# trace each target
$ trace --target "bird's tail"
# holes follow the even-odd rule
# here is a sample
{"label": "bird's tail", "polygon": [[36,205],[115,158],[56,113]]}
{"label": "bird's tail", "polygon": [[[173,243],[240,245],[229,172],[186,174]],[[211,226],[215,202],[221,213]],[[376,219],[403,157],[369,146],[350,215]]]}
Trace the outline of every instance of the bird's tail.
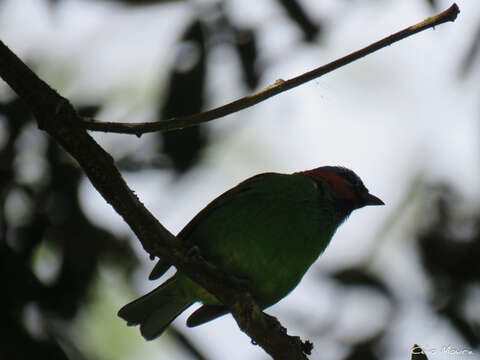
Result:
{"label": "bird's tail", "polygon": [[149,293],[122,307],[117,315],[127,321],[127,325],[140,325],[140,330],[143,337],[148,340],[152,340],[161,335],[171,322],[195,301],[186,296],[181,292],[177,282],[177,277],[174,276],[166,282]]}

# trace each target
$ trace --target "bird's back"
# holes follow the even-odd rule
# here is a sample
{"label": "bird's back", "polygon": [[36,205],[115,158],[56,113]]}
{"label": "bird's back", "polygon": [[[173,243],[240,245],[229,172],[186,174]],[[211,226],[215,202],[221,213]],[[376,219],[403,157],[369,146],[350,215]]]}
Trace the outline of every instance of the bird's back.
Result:
{"label": "bird's back", "polygon": [[[203,256],[225,272],[250,281],[252,293],[261,306],[266,307],[271,306],[289,293],[298,283],[306,271],[328,244],[338,224],[335,220],[333,207],[327,189],[307,176],[299,174],[290,175],[271,173],[266,173],[250,178],[222,195],[211,203],[194,218],[180,233],[179,237],[188,240],[199,247]],[[199,291],[197,295],[206,303],[212,302],[212,298]],[[194,287],[185,286],[193,291]]]}

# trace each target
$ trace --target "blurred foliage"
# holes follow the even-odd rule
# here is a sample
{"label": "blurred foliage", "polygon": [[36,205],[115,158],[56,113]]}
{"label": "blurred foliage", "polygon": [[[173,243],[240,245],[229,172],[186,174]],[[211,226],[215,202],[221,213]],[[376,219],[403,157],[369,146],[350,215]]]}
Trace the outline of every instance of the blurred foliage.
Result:
{"label": "blurred foliage", "polygon": [[470,346],[477,348],[480,344],[480,323],[467,318],[465,308],[472,289],[480,284],[480,213],[468,214],[459,218],[457,204],[459,198],[450,186],[442,184],[435,186],[432,190],[436,193],[434,216],[429,227],[420,233],[418,237],[421,260],[432,285],[433,289],[430,299],[431,304],[439,315],[447,319],[451,324]]}
{"label": "blurred foliage", "polygon": [[[0,327],[0,359],[28,358],[51,359],[83,358],[69,335],[68,324],[89,300],[89,293],[100,264],[106,262],[121,269],[128,276],[138,261],[125,239],[119,239],[107,230],[91,223],[80,206],[78,196],[79,184],[83,176],[81,170],[58,146],[34,127],[32,118],[18,98],[0,102],[0,123],[6,140],[0,142],[0,275],[4,288],[0,301],[3,315]],[[438,317],[448,320],[454,329],[474,348],[479,348],[479,322],[466,316],[465,307],[480,279],[480,214],[477,210],[460,221],[452,204],[457,202],[454,190],[447,186],[431,188],[436,200],[429,214],[430,224],[417,233],[417,249],[424,271],[433,290],[429,300]],[[258,29],[240,27],[232,21],[225,6],[218,2],[205,11],[200,11],[185,28],[177,43],[173,65],[170,70],[165,92],[158,103],[157,116],[161,120],[202,111],[208,104],[205,94],[209,55],[216,46],[228,46],[237,54],[245,88],[255,89],[259,82],[262,70],[258,60]],[[170,168],[181,176],[197,164],[210,139],[207,125],[157,135],[156,155],[148,161],[140,160],[132,154],[117,160],[119,167],[131,172],[146,168]],[[337,287],[351,290],[366,289],[390,303],[390,320],[396,310],[398,293],[387,285],[381,275],[371,271],[366,263],[355,267],[341,269],[329,275]],[[326,34],[324,24],[312,18],[300,0],[276,0],[291,25],[303,34],[303,41],[316,44]],[[387,320],[382,327],[362,338],[342,343],[349,349],[345,359],[381,359],[382,345],[392,324]],[[200,349],[196,348],[186,335],[173,327],[169,334],[196,359],[206,359]],[[463,62],[462,71],[471,71],[478,54],[480,35],[478,31]],[[165,3],[186,2],[182,0],[109,0],[134,7]],[[95,104],[78,109],[86,116],[93,116],[104,104]],[[50,257],[57,265],[53,274],[43,274],[44,264]],[[426,360],[426,355],[412,353],[412,360]],[[49,0],[53,9],[65,0]],[[40,139],[38,144],[31,146],[29,136]],[[426,0],[427,6],[436,7],[438,1]]]}
{"label": "blurred foliage", "polygon": [[[101,261],[106,261],[128,272],[134,268],[137,260],[125,239],[118,239],[108,231],[91,223],[80,207],[78,196],[78,187],[83,176],[80,168],[50,139],[33,127],[33,122],[23,103],[16,98],[0,104],[0,116],[4,132],[9,135],[0,150],[0,192],[1,196],[0,241],[0,275],[4,289],[0,301],[3,315],[0,330],[0,358],[9,359],[24,358],[67,359],[65,348],[74,343],[68,340],[68,327],[57,320],[72,320],[88,297],[89,289]],[[54,273],[45,274],[45,267],[53,268],[44,263],[49,256],[55,259],[56,267]],[[34,136],[42,141],[29,143],[29,136]],[[38,256],[42,250],[44,256]]]}

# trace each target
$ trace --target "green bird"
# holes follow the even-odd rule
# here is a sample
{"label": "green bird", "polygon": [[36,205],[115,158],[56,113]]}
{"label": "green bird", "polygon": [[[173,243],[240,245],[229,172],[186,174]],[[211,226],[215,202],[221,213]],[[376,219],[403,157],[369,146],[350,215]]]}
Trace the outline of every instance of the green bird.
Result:
{"label": "green bird", "polygon": [[[216,198],[195,216],[178,235],[179,239],[188,241],[198,247],[203,257],[226,273],[247,281],[250,293],[262,309],[272,306],[292,291],[300,281],[308,269],[328,245],[336,230],[353,210],[369,205],[384,205],[383,201],[369,192],[355,172],[343,167],[325,166],[292,174],[264,173],[251,177]],[[124,306],[117,314],[131,325],[140,325],[141,333],[148,341],[158,337],[175,318],[194,303],[199,301],[204,304],[187,319],[187,326],[194,327],[228,313],[228,309],[214,296],[178,270],[173,276],[151,292]],[[150,275],[150,279],[160,278],[172,265],[160,259]]]}

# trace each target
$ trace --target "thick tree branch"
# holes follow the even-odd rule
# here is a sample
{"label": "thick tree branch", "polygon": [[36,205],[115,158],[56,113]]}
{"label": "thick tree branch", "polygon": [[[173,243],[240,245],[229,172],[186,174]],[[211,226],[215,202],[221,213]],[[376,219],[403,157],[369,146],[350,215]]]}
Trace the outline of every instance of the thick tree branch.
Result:
{"label": "thick tree branch", "polygon": [[154,122],[140,123],[124,123],[102,122],[91,119],[83,119],[83,126],[89,130],[128,134],[133,134],[140,136],[145,133],[160,131],[165,132],[193,126],[216,119],[220,118],[257,104],[282,92],[286,91],[322,76],[330,72],[355,61],[380,49],[390,45],[398,41],[422,31],[450,21],[454,22],[459,12],[458,6],[454,3],[451,7],[444,11],[417,24],[400,31],[359,50],[320,67],[288,80],[279,79],[274,84],[263,89],[253,94],[244,97],[219,107],[201,113]]}
{"label": "thick tree branch", "polygon": [[288,336],[278,321],[262,312],[248,292],[243,284],[229,277],[204,260],[199,253],[186,243],[178,241],[145,207],[125,182],[115,165],[112,157],[100,147],[81,125],[82,120],[68,100],[61,96],[33,73],[23,62],[0,41],[0,75],[27,105],[36,117],[39,128],[44,130],[61,145],[72,157],[76,159],[94,186],[104,198],[127,223],[140,240],[145,250],[151,255],[166,258],[179,269],[216,296],[230,309],[240,328],[250,336],[252,341],[260,345],[275,359],[306,359],[305,354],[309,354],[312,345],[308,342],[304,343],[297,337]]}

